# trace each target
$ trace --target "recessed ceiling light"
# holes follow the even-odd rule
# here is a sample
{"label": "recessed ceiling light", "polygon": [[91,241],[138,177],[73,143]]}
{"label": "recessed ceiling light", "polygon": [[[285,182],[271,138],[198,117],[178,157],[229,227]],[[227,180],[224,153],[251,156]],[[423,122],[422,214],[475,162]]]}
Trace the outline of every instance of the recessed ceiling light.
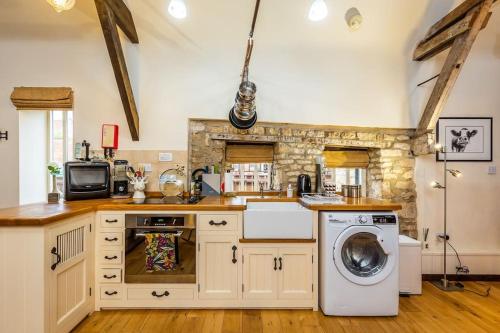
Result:
{"label": "recessed ceiling light", "polygon": [[314,1],[311,6],[309,11],[308,18],[312,21],[320,21],[324,19],[327,15],[328,13],[328,9],[324,0],[314,0]]}
{"label": "recessed ceiling light", "polygon": [[168,11],[171,16],[178,19],[183,19],[187,17],[187,9],[186,5],[183,0],[171,0],[168,7]]}

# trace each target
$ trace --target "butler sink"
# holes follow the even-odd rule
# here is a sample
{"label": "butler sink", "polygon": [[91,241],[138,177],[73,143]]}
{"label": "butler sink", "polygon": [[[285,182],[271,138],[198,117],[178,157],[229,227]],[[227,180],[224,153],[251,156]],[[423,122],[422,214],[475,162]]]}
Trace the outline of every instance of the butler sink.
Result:
{"label": "butler sink", "polygon": [[253,239],[311,239],[313,232],[313,212],[305,208],[298,203],[294,202],[247,202],[247,208],[244,213],[243,229],[244,238]]}

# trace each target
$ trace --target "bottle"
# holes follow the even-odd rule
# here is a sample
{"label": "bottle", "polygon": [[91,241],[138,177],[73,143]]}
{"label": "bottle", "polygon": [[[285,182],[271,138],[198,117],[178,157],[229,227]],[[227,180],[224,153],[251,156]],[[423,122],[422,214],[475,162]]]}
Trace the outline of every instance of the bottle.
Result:
{"label": "bottle", "polygon": [[292,198],[293,196],[293,189],[291,184],[289,184],[287,190],[287,196],[288,198]]}

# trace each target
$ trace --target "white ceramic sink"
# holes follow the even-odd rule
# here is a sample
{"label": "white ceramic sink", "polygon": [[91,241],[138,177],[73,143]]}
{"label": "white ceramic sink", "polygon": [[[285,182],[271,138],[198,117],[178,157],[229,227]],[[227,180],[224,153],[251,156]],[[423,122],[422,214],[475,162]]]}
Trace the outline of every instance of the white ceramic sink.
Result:
{"label": "white ceramic sink", "polygon": [[244,213],[243,229],[244,233],[244,238],[253,239],[311,239],[313,231],[313,212],[305,208],[298,203],[294,202],[247,202],[247,208]]}

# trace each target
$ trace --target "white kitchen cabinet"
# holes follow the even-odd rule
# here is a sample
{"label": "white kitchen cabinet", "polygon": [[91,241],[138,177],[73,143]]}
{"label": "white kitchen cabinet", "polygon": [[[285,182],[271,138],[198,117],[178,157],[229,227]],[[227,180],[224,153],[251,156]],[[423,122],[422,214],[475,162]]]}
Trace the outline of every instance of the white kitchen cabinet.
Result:
{"label": "white kitchen cabinet", "polygon": [[311,299],[313,291],[312,287],[313,283],[313,266],[312,247],[288,247],[279,249],[278,266],[278,299]]}
{"label": "white kitchen cabinet", "polygon": [[250,300],[311,300],[313,297],[313,250],[311,246],[263,247],[252,246],[243,248],[243,299]]}
{"label": "white kitchen cabinet", "polygon": [[243,299],[277,299],[278,293],[278,280],[276,279],[276,275],[278,268],[278,249],[274,248],[259,247],[255,248],[243,248],[243,255],[244,260],[243,265]]}
{"label": "white kitchen cabinet", "polygon": [[238,298],[238,266],[239,262],[238,253],[238,243],[236,235],[216,234],[203,234],[199,236],[198,272],[199,294],[199,299],[216,300],[222,300],[220,299],[230,300]]}
{"label": "white kitchen cabinet", "polygon": [[50,304],[49,308],[51,333],[68,332],[74,327],[92,311],[93,303],[93,298],[91,297],[93,256],[90,228],[92,223],[92,216],[87,218],[71,220],[49,230],[49,245],[52,258],[49,276]]}
{"label": "white kitchen cabinet", "polygon": [[94,214],[87,214],[54,223],[46,226],[12,227],[0,227],[0,303],[5,306],[0,306],[0,331],[12,333],[51,333],[68,332],[92,311],[94,296],[90,294],[93,282],[93,239],[90,229],[94,222]]}

